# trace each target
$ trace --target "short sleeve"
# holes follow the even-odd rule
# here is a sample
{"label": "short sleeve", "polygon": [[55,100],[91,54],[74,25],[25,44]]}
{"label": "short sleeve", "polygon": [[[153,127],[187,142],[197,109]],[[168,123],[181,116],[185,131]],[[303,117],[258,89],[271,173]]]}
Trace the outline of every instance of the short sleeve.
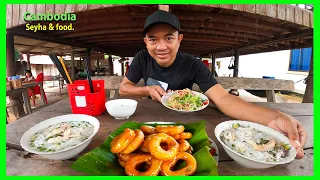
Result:
{"label": "short sleeve", "polygon": [[218,83],[215,78],[211,75],[211,73],[208,68],[203,62],[199,60],[195,60],[195,61],[192,68],[193,68],[194,73],[194,77],[193,81],[199,86],[202,92],[205,92],[210,88]]}
{"label": "short sleeve", "polygon": [[125,76],[132,82],[134,83],[138,83],[142,77],[142,68],[143,62],[142,64],[143,58],[142,53],[141,51],[137,53],[135,57],[134,57],[129,69]]}

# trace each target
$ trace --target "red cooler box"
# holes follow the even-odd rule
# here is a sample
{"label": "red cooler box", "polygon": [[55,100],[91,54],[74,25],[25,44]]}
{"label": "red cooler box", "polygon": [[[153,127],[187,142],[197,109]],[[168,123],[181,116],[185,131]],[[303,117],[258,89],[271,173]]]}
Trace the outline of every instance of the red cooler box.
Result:
{"label": "red cooler box", "polygon": [[86,80],[78,80],[73,82],[73,84],[68,84],[68,90],[72,112],[72,113],[77,114],[85,114],[95,116],[101,115],[106,109],[105,107],[106,97],[104,89],[104,80],[92,80],[94,91],[94,93],[90,93],[90,89],[89,82]]}

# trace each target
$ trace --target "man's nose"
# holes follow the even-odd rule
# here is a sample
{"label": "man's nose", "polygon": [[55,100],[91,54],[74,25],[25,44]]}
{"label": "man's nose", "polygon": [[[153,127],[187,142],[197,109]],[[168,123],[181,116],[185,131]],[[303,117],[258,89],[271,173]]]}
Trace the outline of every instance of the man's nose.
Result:
{"label": "man's nose", "polygon": [[163,50],[167,49],[167,46],[164,40],[160,40],[156,48],[158,50]]}

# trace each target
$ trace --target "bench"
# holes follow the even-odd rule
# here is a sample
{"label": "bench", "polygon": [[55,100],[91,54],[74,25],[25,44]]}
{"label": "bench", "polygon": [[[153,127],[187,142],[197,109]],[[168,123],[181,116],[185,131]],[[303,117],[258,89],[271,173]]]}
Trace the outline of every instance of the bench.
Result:
{"label": "bench", "polygon": [[[277,90],[294,91],[294,82],[291,80],[270,79],[256,78],[251,78],[229,77],[215,77],[219,84],[226,89],[235,89],[258,90],[266,90],[267,102],[276,102],[275,93],[274,91]],[[107,97],[117,98],[119,96],[119,92],[120,84],[123,80],[123,76],[103,76],[98,77],[94,77],[91,79],[101,79],[105,80],[105,88],[107,91]],[[198,86],[194,84],[192,89],[199,92],[201,91]],[[144,81],[141,79],[137,85],[138,86],[144,86]]]}

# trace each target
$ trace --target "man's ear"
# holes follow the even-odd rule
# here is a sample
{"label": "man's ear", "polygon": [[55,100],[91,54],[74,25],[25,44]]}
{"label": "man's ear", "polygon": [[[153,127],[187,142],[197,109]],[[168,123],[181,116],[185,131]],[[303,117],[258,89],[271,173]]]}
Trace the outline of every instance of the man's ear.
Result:
{"label": "man's ear", "polygon": [[145,36],[144,38],[144,42],[147,47],[147,37]]}
{"label": "man's ear", "polygon": [[183,38],[183,34],[179,34],[178,37],[179,42],[180,44]]}

